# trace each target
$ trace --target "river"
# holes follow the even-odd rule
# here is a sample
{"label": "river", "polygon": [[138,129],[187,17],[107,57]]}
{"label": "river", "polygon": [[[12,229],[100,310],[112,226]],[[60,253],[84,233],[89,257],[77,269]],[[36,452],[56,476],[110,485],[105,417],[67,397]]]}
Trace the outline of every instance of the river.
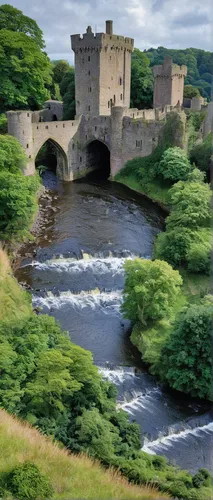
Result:
{"label": "river", "polygon": [[124,280],[123,264],[125,259],[140,256],[146,258],[151,258],[154,238],[164,225],[163,215],[158,207],[123,186],[111,182],[77,181],[73,183],[59,183],[49,171],[43,180],[51,190],[52,199],[47,219],[37,239],[34,259],[23,256],[16,272],[17,279],[28,284],[31,288],[34,306],[43,307],[43,312],[55,317],[64,329],[68,330],[73,341],[93,353],[94,361],[104,376],[116,384],[118,391],[118,406],[128,412],[130,420],[139,422],[144,438],[143,450],[164,455],[173,463],[194,472],[202,466],[213,472],[213,420],[210,406],[199,401],[195,401],[165,389],[149,374],[141,361],[139,354],[129,340],[130,326],[129,321],[123,320],[120,310]]}

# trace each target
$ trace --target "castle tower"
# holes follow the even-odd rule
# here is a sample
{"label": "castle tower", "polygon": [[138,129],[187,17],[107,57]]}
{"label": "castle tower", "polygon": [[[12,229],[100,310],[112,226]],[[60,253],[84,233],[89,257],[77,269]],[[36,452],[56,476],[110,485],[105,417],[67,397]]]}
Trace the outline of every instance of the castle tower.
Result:
{"label": "castle tower", "polygon": [[153,73],[155,81],[154,86],[154,98],[153,107],[163,107],[166,105],[170,105],[175,106],[179,103],[182,107],[183,102],[184,78],[187,74],[187,68],[185,65],[181,66],[172,63],[172,58],[167,56],[164,60],[163,65],[157,65],[152,68]]}
{"label": "castle tower", "polygon": [[76,115],[89,115],[93,116],[106,115],[110,115],[112,105],[121,106],[129,108],[130,104],[131,57],[134,44],[134,40],[130,38],[126,38],[119,36],[113,34],[113,21],[106,21],[106,33],[100,33],[94,34],[89,25],[86,33],[81,36],[79,35],[71,35],[71,42],[72,48],[75,54],[75,81],[76,103]]}
{"label": "castle tower", "polygon": [[34,149],[33,144],[32,121],[32,111],[7,111],[8,127],[8,134],[14,136],[20,143],[23,147],[25,151],[26,155],[28,159],[27,163],[24,169],[24,175],[31,175],[35,173],[35,166],[33,152]]}

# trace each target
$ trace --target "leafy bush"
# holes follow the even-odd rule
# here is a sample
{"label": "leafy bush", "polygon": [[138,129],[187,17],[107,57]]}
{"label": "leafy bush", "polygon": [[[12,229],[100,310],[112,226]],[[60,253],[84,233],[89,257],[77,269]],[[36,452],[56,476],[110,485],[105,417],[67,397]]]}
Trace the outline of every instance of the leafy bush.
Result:
{"label": "leafy bush", "polygon": [[127,318],[133,321],[140,321],[144,326],[149,319],[156,320],[162,318],[165,314],[169,314],[174,302],[177,298],[182,280],[178,272],[173,270],[166,262],[158,260],[154,261],[139,259],[132,261],[126,261],[124,265],[126,273],[124,291],[124,301],[122,306],[122,310]]}
{"label": "leafy bush", "polygon": [[171,180],[172,182],[181,180],[185,180],[191,169],[192,168],[188,159],[184,152],[181,148],[177,147],[173,147],[167,149],[163,154],[158,167],[158,173],[162,175],[163,178]]}
{"label": "leafy bush", "polygon": [[155,242],[154,253],[155,258],[159,259],[163,259],[167,261],[171,265],[175,267],[186,261],[186,257],[189,250],[192,242],[195,238],[195,232],[187,228],[178,227],[159,234]]}
{"label": "leafy bush", "polygon": [[21,239],[27,235],[29,226],[32,221],[32,218],[37,208],[35,194],[39,187],[40,183],[37,176],[27,177],[20,173],[16,175],[4,170],[0,174],[0,239],[7,241],[14,237]]}
{"label": "leafy bush", "polygon": [[29,462],[25,462],[25,463],[16,467],[7,475],[6,480],[7,488],[12,494],[16,498],[20,500],[34,500],[42,498],[51,498],[53,494],[53,489],[50,483],[48,478],[40,472],[39,468],[34,464]]}
{"label": "leafy bush", "polygon": [[190,154],[190,161],[196,165],[201,171],[207,172],[209,168],[210,164],[210,160],[212,153],[212,135],[210,132],[206,139],[202,140],[204,141],[199,140],[194,146]]}
{"label": "leafy bush", "polygon": [[205,303],[199,306],[197,305],[189,305],[188,309],[180,314],[175,323],[174,328],[162,351],[162,364],[164,368],[169,385],[175,389],[186,393],[193,397],[209,398],[211,391],[211,342],[212,326],[213,310],[212,305]]}
{"label": "leafy bush", "polygon": [[211,191],[209,185],[198,182],[187,182],[179,181],[170,189],[169,196],[173,210],[166,220],[166,226],[169,231],[178,227],[190,228],[195,230],[202,226],[205,227],[210,225],[211,216],[210,211]]}
{"label": "leafy bush", "polygon": [[12,173],[17,173],[20,169],[20,168],[25,166],[27,158],[22,147],[16,138],[8,135],[0,135],[0,173],[2,170],[6,170]]}
{"label": "leafy bush", "polygon": [[198,242],[192,242],[187,253],[186,260],[187,258],[187,267],[190,272],[200,273],[204,273],[205,274],[210,275],[211,261],[211,244],[207,242],[206,243]]}
{"label": "leafy bush", "polygon": [[197,473],[193,476],[192,483],[193,481],[193,486],[197,488],[202,488],[200,487],[205,486],[207,487],[211,485],[211,475],[208,470],[204,469],[205,468],[200,468]]}
{"label": "leafy bush", "polygon": [[205,181],[206,175],[205,173],[200,171],[199,169],[195,167],[188,175],[187,180],[189,182],[198,182],[203,183]]}

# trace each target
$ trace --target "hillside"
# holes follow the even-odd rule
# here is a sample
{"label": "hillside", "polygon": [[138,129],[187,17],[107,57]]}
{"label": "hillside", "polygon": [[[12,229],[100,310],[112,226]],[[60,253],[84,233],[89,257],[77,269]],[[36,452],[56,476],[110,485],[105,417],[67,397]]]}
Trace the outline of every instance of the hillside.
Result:
{"label": "hillside", "polygon": [[[91,499],[97,498],[102,499],[135,499],[148,500],[162,498],[162,494],[153,490],[129,485],[125,479],[121,478],[118,474],[111,471],[105,471],[97,462],[93,462],[87,457],[83,455],[78,457],[69,453],[64,449],[60,449],[58,445],[51,442],[51,440],[43,436],[36,430],[32,428],[28,425],[11,416],[4,411],[0,409],[0,449],[5,451],[0,456],[0,473],[9,471],[15,466],[27,460],[37,465],[42,473],[46,474],[50,480],[55,492],[54,498],[74,499],[78,498]],[[168,498],[165,494],[163,498]]]}
{"label": "hillside", "polygon": [[20,319],[20,317],[29,315],[32,312],[31,299],[30,295],[23,291],[14,277],[13,277],[8,257],[0,247],[0,321],[9,318],[9,320],[14,319]]}

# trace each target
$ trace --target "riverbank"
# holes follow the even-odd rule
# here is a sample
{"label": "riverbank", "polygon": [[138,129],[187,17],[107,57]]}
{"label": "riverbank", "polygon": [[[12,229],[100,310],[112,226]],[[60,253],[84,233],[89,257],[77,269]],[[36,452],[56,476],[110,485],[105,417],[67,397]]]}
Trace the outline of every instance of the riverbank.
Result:
{"label": "riverbank", "polygon": [[132,191],[136,192],[151,201],[159,206],[165,213],[165,215],[169,215],[170,211],[168,204],[168,187],[163,187],[161,183],[156,181],[150,182],[146,182],[148,183],[142,185],[134,174],[128,176],[122,175],[122,172],[115,177],[114,181],[124,185],[131,189]]}
{"label": "riverbank", "polygon": [[[142,360],[147,363],[152,374],[156,375],[164,381],[164,374],[162,373],[160,361],[162,349],[171,335],[175,319],[183,308],[194,304],[199,306],[202,299],[210,293],[210,277],[202,272],[198,273],[188,272],[186,266],[176,266],[183,280],[181,293],[173,308],[172,312],[169,317],[160,320],[156,322],[150,323],[145,327],[138,323],[133,326],[132,332],[130,337],[131,341],[141,354]],[[164,204],[168,198],[169,188],[163,185],[159,181],[155,179],[151,182],[140,183],[136,176],[131,172],[128,176],[122,175],[122,171],[117,176],[116,181],[127,186],[135,192],[139,193],[141,196],[145,196],[150,200],[159,205],[161,209],[164,209],[166,215],[170,215],[170,209]],[[165,260],[164,256],[156,257]]]}

